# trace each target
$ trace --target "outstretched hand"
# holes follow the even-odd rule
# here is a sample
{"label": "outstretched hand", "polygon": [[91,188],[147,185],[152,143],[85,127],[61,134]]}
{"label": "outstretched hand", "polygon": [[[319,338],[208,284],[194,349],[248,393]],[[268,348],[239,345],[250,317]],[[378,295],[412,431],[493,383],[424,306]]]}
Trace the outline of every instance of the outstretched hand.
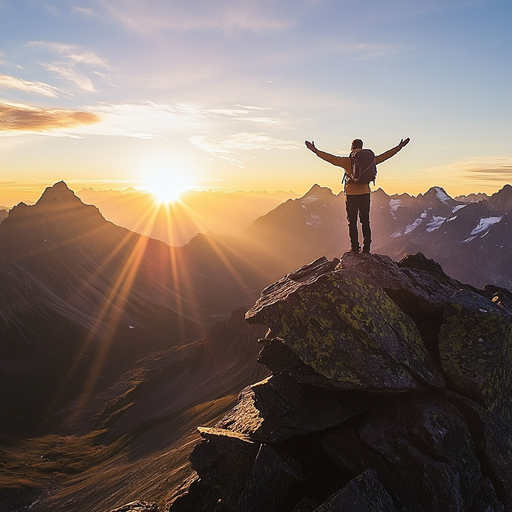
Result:
{"label": "outstretched hand", "polygon": [[400,148],[402,148],[407,145],[410,141],[410,138],[409,138],[404,139],[406,140],[402,139],[399,144]]}
{"label": "outstretched hand", "polygon": [[308,142],[310,141],[305,141],[305,144],[308,149],[316,153],[317,150],[314,144],[314,141]]}

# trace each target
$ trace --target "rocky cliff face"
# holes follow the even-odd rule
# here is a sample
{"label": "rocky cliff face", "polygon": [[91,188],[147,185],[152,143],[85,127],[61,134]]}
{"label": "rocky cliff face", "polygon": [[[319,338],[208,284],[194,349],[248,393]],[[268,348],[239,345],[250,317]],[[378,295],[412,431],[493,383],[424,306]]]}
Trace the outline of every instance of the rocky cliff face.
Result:
{"label": "rocky cliff face", "polygon": [[419,253],[395,263],[386,256],[345,254],[340,261],[322,258],[290,274],[265,289],[256,304],[246,314],[247,321],[269,326],[258,361],[269,369],[271,376],[244,389],[236,406],[213,427],[200,429],[202,439],[189,457],[196,474],[171,501],[170,512],[314,511],[489,512],[512,510],[512,405],[510,396],[512,372],[512,293],[492,286],[479,290],[449,278],[438,264]]}

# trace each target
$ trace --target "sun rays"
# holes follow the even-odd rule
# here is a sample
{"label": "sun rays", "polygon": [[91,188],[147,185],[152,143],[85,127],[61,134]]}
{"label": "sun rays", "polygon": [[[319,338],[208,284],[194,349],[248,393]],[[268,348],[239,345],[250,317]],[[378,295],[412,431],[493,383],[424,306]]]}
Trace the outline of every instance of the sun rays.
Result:
{"label": "sun rays", "polygon": [[[248,297],[254,294],[254,284],[247,282],[248,271],[253,276],[257,268],[248,255],[228,239],[213,236],[203,237],[204,250],[199,251],[200,257],[191,257],[189,249],[172,247],[161,242],[114,226],[106,220],[104,225],[88,233],[80,233],[78,240],[87,245],[95,242],[97,235],[103,240],[109,240],[109,251],[96,261],[94,271],[90,273],[79,288],[74,290],[67,299],[69,304],[79,306],[82,296],[93,290],[101,299],[92,318],[89,318],[88,333],[67,374],[60,392],[55,396],[54,405],[58,403],[66,388],[75,378],[86,357],[95,357],[90,362],[72,413],[68,418],[70,425],[79,420],[88,409],[91,398],[97,390],[97,381],[105,375],[106,365],[113,357],[113,345],[123,343],[123,336],[127,337],[139,331],[129,331],[130,326],[138,328],[134,307],[142,308],[151,304],[163,304],[175,314],[174,332],[168,332],[169,344],[189,342],[190,324],[203,326],[211,320],[212,303],[205,310],[205,287],[211,286],[219,297],[226,290],[234,288],[238,290],[236,297]],[[152,227],[158,218],[165,217],[170,239],[174,230],[179,230],[173,204],[156,203],[138,220],[137,231]],[[194,209],[182,202],[180,206],[196,224],[199,233],[205,223]],[[228,314],[233,307],[247,304],[235,304],[236,299],[227,298],[224,305],[218,304],[219,313]],[[67,246],[73,244],[76,240],[62,241]]]}

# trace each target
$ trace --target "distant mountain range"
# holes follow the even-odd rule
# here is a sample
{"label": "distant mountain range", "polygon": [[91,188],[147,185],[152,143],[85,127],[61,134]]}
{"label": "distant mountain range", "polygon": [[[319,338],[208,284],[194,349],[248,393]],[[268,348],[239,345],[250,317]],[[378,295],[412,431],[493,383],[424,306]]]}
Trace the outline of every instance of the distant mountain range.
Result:
{"label": "distant mountain range", "polygon": [[132,231],[161,240],[170,245],[183,246],[199,233],[221,233],[227,235],[235,235],[250,225],[254,220],[288,199],[298,195],[291,191],[286,192],[244,191],[232,192],[200,191],[188,191],[181,196],[180,200],[167,205],[156,203],[155,197],[150,194],[131,189],[124,192],[109,190],[99,192],[89,188],[82,189],[76,193],[85,203],[97,206],[105,218]]}
{"label": "distant mountain range", "polygon": [[[512,187],[506,184],[499,192],[477,202],[456,200],[448,196],[442,188],[435,187],[416,197],[405,194],[388,196],[381,188],[372,193],[371,219],[372,233],[372,252],[389,255],[394,259],[399,259],[406,253],[423,252],[426,256],[439,262],[448,274],[459,280],[481,287],[487,283],[512,288],[512,224],[509,219],[512,212]],[[339,256],[349,248],[348,231],[343,194],[335,195],[329,189],[315,185],[304,197],[288,201],[254,222],[243,234],[250,243],[272,252],[276,259],[286,259],[298,266],[323,255],[329,258]]]}

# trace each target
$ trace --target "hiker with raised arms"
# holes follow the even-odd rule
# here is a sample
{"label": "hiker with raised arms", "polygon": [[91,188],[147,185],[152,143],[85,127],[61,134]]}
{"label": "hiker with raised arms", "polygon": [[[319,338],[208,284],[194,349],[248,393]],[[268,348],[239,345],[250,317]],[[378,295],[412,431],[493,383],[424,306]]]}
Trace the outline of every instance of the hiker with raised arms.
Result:
{"label": "hiker with raised arms", "polygon": [[377,172],[376,165],[381,163],[393,156],[409,143],[410,139],[401,140],[397,146],[377,156],[369,149],[363,149],[363,140],[354,138],[351,145],[351,151],[348,157],[332,155],[316,148],[314,142],[305,141],[305,145],[320,158],[336,166],[342,167],[345,171],[345,175],[343,179],[346,199],[346,207],[351,247],[351,252],[359,254],[360,248],[358,237],[357,221],[359,217],[362,226],[363,240],[363,253],[369,253],[371,242],[370,215],[370,182],[375,182]]}

